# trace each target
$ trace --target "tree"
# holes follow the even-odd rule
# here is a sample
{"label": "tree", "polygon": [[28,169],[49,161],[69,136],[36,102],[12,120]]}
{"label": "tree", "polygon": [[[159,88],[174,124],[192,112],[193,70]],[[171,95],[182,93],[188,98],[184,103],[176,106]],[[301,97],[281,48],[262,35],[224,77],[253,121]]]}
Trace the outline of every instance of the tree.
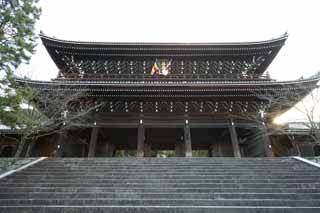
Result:
{"label": "tree", "polygon": [[14,78],[14,72],[18,66],[24,63],[28,63],[35,50],[36,42],[37,37],[35,33],[35,23],[40,18],[41,10],[37,5],[38,0],[1,0],[0,3],[0,115],[1,119],[0,122],[16,129],[16,125],[19,121],[19,115],[21,115],[21,104],[28,91],[23,88],[17,88]]}
{"label": "tree", "polygon": [[[235,118],[246,120],[255,123],[258,129],[265,131],[257,131],[255,135],[250,137],[259,138],[276,134],[287,135],[291,140],[292,146],[296,148],[298,154],[302,154],[300,152],[299,146],[294,139],[287,125],[277,125],[273,123],[273,119],[285,113],[290,109],[294,111],[295,120],[291,120],[290,122],[299,122],[301,127],[305,127],[302,133],[311,138],[314,143],[320,143],[320,95],[319,86],[316,85],[320,78],[320,73],[317,74],[307,79],[305,84],[285,85],[277,89],[270,91],[265,91],[252,92],[256,99],[264,103],[257,113],[241,113]],[[301,119],[297,118],[298,115]]]}
{"label": "tree", "polygon": [[[31,81],[24,79],[16,79],[17,85],[18,88],[22,88],[26,91],[28,91],[24,99],[24,110],[20,110],[19,119],[17,124],[23,126],[23,136],[22,141],[16,153],[16,157],[21,156],[23,149],[27,143],[29,144],[26,155],[28,156],[30,153],[36,140],[41,137],[58,133],[59,134],[67,130],[77,127],[87,127],[88,125],[93,123],[92,116],[100,107],[104,105],[104,101],[98,101],[91,97],[87,97],[88,93],[87,89],[80,89],[76,90],[71,86],[62,86],[58,85],[43,87],[37,85],[33,85]],[[79,142],[83,142],[80,139]]]}
{"label": "tree", "polygon": [[303,117],[303,119],[298,121],[300,122],[299,123],[309,130],[307,133],[313,140],[315,142],[320,144],[320,89],[316,88],[306,97],[299,103],[294,106],[294,109],[299,112],[300,112]]}

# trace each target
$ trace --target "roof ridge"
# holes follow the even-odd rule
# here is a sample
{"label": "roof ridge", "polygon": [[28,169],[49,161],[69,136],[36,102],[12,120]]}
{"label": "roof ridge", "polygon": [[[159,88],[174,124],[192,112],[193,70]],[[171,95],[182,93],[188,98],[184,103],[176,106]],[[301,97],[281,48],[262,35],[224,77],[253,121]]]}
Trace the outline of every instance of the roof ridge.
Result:
{"label": "roof ridge", "polygon": [[251,42],[202,42],[197,43],[193,42],[180,42],[182,43],[176,42],[171,43],[165,42],[115,42],[111,42],[89,41],[79,41],[69,40],[59,39],[52,37],[48,36],[41,32],[39,35],[41,39],[44,39],[49,40],[55,42],[70,44],[91,45],[115,45],[119,46],[126,45],[130,46],[131,45],[142,45],[146,46],[151,45],[149,46],[155,45],[164,46],[168,45],[169,46],[173,45],[182,46],[197,46],[195,45],[204,46],[208,45],[219,46],[229,46],[253,45],[266,44],[275,42],[280,41],[284,41],[288,38],[288,34],[286,33],[277,38],[273,38],[268,40],[264,40]]}

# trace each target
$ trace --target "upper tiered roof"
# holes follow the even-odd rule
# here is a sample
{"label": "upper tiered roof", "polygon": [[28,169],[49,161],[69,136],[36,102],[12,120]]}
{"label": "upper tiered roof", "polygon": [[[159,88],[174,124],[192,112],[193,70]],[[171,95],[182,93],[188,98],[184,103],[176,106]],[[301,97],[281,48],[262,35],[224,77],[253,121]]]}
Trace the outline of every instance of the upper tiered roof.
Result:
{"label": "upper tiered roof", "polygon": [[228,78],[228,75],[253,78],[257,78],[262,75],[284,44],[287,38],[287,34],[275,39],[257,42],[212,43],[124,43],[102,42],[85,42],[61,40],[41,34],[40,36],[47,50],[61,72],[57,78],[61,80],[70,79],[106,79],[113,75],[117,75],[116,78],[123,78],[126,73],[129,78],[144,79],[150,77],[150,72],[156,60],[168,60],[172,62],[172,72],[165,78],[211,78],[215,79]]}
{"label": "upper tiered roof", "polygon": [[[258,42],[224,43],[120,43],[87,42],[66,41],[48,37],[41,34],[42,41],[59,69],[58,78],[53,81],[36,81],[25,79],[16,79],[17,83],[35,88],[45,94],[57,94],[61,96],[70,94],[80,97],[80,105],[104,103],[99,112],[106,113],[131,113],[135,114],[144,113],[171,113],[182,114],[186,113],[197,114],[214,113],[223,115],[233,113],[259,113],[261,109],[269,111],[279,112],[287,109],[299,101],[317,86],[320,76],[316,75],[307,79],[301,79],[293,81],[275,81],[268,78],[263,78],[263,73],[284,44],[287,38],[286,34],[276,39]],[[169,75],[152,75],[151,71],[156,62],[171,63],[171,69]],[[278,103],[273,103],[275,98],[280,98],[281,108]]]}

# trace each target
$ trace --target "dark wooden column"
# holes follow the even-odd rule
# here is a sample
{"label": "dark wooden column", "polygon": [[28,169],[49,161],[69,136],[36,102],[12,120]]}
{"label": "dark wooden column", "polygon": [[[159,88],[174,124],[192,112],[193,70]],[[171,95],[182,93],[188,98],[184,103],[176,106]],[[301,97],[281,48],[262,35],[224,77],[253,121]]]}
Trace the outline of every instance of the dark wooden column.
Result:
{"label": "dark wooden column", "polygon": [[233,121],[231,118],[229,126],[229,130],[231,138],[232,145],[234,154],[234,157],[236,157],[240,158],[241,156],[239,145],[238,138],[235,126]]}
{"label": "dark wooden column", "polygon": [[115,146],[116,145],[108,142],[106,144],[106,153],[107,157],[114,157],[116,149],[115,151],[116,146],[115,148]]}
{"label": "dark wooden column", "polygon": [[141,119],[140,122],[140,123],[138,127],[137,142],[137,157],[144,157],[144,148],[145,134],[143,124]]}
{"label": "dark wooden column", "polygon": [[293,148],[292,152],[291,150],[291,155],[296,155],[301,156],[301,151],[298,143],[296,142],[295,137],[294,135],[288,135],[288,137],[292,144]]}
{"label": "dark wooden column", "polygon": [[210,145],[208,149],[208,153],[209,157],[221,157],[221,154],[219,148],[220,144],[218,143],[214,143]]}
{"label": "dark wooden column", "polygon": [[180,142],[176,142],[175,145],[175,156],[178,157],[185,157],[185,147],[182,141],[178,141]]}
{"label": "dark wooden column", "polygon": [[151,156],[152,152],[151,154],[152,150],[151,145],[150,143],[144,143],[144,157],[151,157]]}
{"label": "dark wooden column", "polygon": [[57,147],[56,151],[54,155],[56,156],[54,157],[63,157],[65,146],[66,148],[65,142],[66,144],[67,137],[67,133],[65,131],[61,130],[60,130],[58,134],[58,140]]}
{"label": "dark wooden column", "polygon": [[208,157],[213,157],[213,145],[210,145],[208,148]]}
{"label": "dark wooden column", "polygon": [[184,135],[185,149],[185,157],[192,157],[192,150],[191,135],[190,128],[188,122],[188,120],[185,121],[184,131]]}
{"label": "dark wooden column", "polygon": [[86,146],[83,145],[81,151],[82,152],[81,157],[84,157],[82,158],[86,157]]}
{"label": "dark wooden column", "polygon": [[261,127],[262,129],[262,135],[264,147],[265,152],[265,156],[268,157],[272,157],[274,156],[272,150],[271,142],[270,138],[268,134],[267,128],[264,122],[263,122]]}
{"label": "dark wooden column", "polygon": [[99,128],[97,127],[93,127],[91,133],[90,142],[89,146],[88,157],[95,157],[96,145],[98,138],[98,134]]}
{"label": "dark wooden column", "polygon": [[219,157],[222,155],[218,152],[220,152],[219,149],[220,144],[217,142],[219,142],[217,138],[213,138],[212,141],[211,145],[209,145],[208,150],[208,156],[211,157]]}

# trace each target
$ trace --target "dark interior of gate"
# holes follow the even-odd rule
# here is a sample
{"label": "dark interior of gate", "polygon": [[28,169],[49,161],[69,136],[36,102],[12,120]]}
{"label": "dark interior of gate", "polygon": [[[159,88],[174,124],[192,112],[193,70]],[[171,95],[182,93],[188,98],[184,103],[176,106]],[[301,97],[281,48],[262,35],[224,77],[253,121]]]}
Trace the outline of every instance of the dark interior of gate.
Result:
{"label": "dark interior of gate", "polygon": [[[60,156],[65,157],[88,157],[90,146],[90,141],[92,134],[92,127],[83,127],[69,130],[62,134],[65,136],[61,138],[61,134],[57,133],[40,137],[36,140],[32,150],[28,156],[55,156],[60,151]],[[230,127],[201,127],[193,125],[190,129],[192,154],[193,157],[235,157],[234,147],[232,143]],[[186,151],[184,133],[184,127],[175,127],[169,128],[152,126],[145,128],[144,132],[143,157],[186,157]],[[94,157],[136,157],[138,149],[138,128],[130,127],[117,128],[105,127],[100,127],[98,133],[97,141],[94,153]],[[242,157],[261,157],[266,156],[264,144],[261,143],[262,137],[261,130],[256,128],[237,127],[236,130],[239,147],[239,151]],[[271,139],[272,149],[276,156],[289,156],[298,154],[287,136],[281,135],[272,135]],[[309,154],[314,154],[314,148],[305,143],[300,146],[300,151]],[[2,157],[9,156],[12,150],[9,145],[0,150]],[[26,154],[29,148],[25,147],[22,153]],[[296,137],[296,140],[302,141],[302,138]],[[59,140],[65,140],[62,146]]]}
{"label": "dark interior of gate", "polygon": [[[127,127],[119,128],[103,127],[99,127],[97,133],[97,140],[94,152],[94,157],[136,157],[139,150],[142,151],[144,157],[186,157],[185,136],[185,128],[181,127],[173,127],[169,128],[152,126],[150,127],[145,127],[143,136],[138,135],[139,128]],[[235,157],[235,148],[232,144],[232,140],[230,128],[226,127],[190,127],[192,156],[197,157]],[[61,147],[58,142],[59,140],[59,135],[55,136],[53,141],[42,140],[38,140],[35,146],[33,155],[41,156],[44,155],[55,155],[60,149],[64,151],[60,155],[66,157],[87,157],[90,149],[90,142],[94,128],[88,127],[84,127],[80,129],[68,130],[67,135],[63,136],[68,138],[68,142]],[[257,129],[236,128],[240,154],[244,157],[257,157],[265,155],[265,150],[263,144],[259,143],[260,139]],[[138,144],[139,137],[142,137],[143,143],[142,149]]]}

